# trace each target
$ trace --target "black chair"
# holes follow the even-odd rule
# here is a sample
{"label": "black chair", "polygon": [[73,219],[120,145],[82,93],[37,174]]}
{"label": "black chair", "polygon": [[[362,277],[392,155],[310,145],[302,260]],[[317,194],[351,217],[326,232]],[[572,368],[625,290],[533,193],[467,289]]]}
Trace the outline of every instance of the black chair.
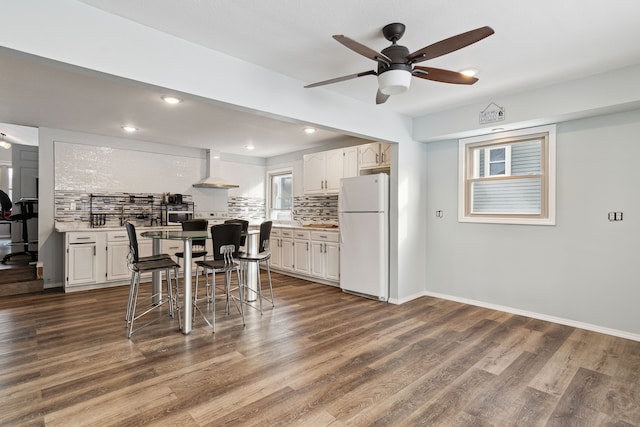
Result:
{"label": "black chair", "polygon": [[[263,298],[272,303],[272,307],[275,307],[273,295],[272,284],[269,261],[271,257],[269,246],[271,230],[272,228],[272,221],[265,221],[260,226],[258,253],[254,254],[243,252],[239,254],[239,259],[242,265],[245,278],[242,283],[246,284],[246,275],[249,263],[255,263],[257,268],[257,287],[256,291],[259,301],[259,305],[258,309],[262,315]],[[263,296],[260,274],[260,263],[264,263],[267,271],[269,284],[270,298],[267,298]],[[251,290],[247,287],[245,294]],[[256,308],[252,305],[247,302],[251,307]]]}
{"label": "black chair", "polygon": [[[186,220],[181,223],[182,229],[184,231],[207,231],[208,221],[204,219],[195,219],[193,220]],[[203,257],[206,257],[207,253],[206,248],[206,239],[192,239],[192,259]],[[184,258],[184,252],[176,252],[175,256],[179,258]]]}
{"label": "black chair", "polygon": [[229,219],[224,221],[225,224],[240,224],[242,228],[241,229],[241,240],[240,245],[241,247],[245,247],[247,234],[249,226],[249,222],[248,220],[238,219]]}
{"label": "black chair", "polygon": [[[143,316],[160,307],[165,303],[169,303],[169,316],[174,317],[174,301],[172,292],[171,277],[170,271],[174,270],[174,278],[177,283],[179,265],[172,260],[169,256],[165,254],[155,256],[140,258],[139,251],[135,228],[133,224],[127,223],[126,227],[129,239],[130,252],[127,258],[128,268],[132,271],[125,323],[125,325],[128,329],[127,335],[130,339],[134,331],[134,322]],[[136,314],[140,284],[140,277],[142,273],[153,272],[160,272],[165,271],[165,277],[167,289],[167,296],[163,298],[160,294],[153,294],[145,299],[150,302],[146,305],[141,313]],[[141,326],[143,327],[155,322],[157,318]]]}
{"label": "black chair", "polygon": [[11,210],[13,205],[8,195],[4,191],[0,190],[0,224],[9,224],[9,235],[11,235],[11,227],[12,223],[10,219],[11,214]]}
{"label": "black chair", "polygon": [[0,262],[4,264],[13,257],[22,256],[26,256],[30,257],[30,261],[33,262],[37,261],[37,257],[38,253],[37,250],[29,250],[28,222],[29,220],[37,217],[37,213],[34,209],[34,205],[37,204],[37,199],[27,199],[21,200],[15,203],[20,207],[21,212],[17,214],[12,214],[9,218],[10,221],[18,222],[22,222],[22,230],[23,250],[18,252],[13,252],[6,255],[3,258]]}
{"label": "black chair", "polygon": [[[241,239],[241,224],[228,223],[211,226],[211,232],[213,243],[213,259],[197,261],[194,297],[194,308],[198,311],[213,330],[215,333],[215,324],[216,320],[215,311],[216,288],[215,277],[215,273],[225,273],[226,314],[230,313],[230,301],[232,300],[240,313],[242,318],[243,325],[245,325],[244,311],[242,306],[243,296],[243,288],[240,284],[240,272],[239,263],[234,259],[237,258]],[[201,267],[205,273],[206,281],[206,294],[205,301],[211,305],[212,315],[212,321],[209,322],[198,306],[198,294],[199,272]],[[236,298],[231,292],[231,275],[235,271],[238,282],[239,298]],[[212,280],[210,284],[208,271],[212,272]]]}

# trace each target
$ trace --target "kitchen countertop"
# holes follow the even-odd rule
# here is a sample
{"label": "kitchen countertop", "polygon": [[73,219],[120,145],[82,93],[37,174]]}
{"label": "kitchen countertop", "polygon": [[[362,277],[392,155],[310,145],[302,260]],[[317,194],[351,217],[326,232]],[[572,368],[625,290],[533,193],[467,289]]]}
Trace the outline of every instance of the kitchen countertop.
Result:
{"label": "kitchen countertop", "polygon": [[[125,226],[104,226],[93,228],[89,227],[87,223],[67,222],[55,222],[55,231],[60,232],[93,231],[120,231],[125,230]],[[273,227],[282,228],[303,229],[310,230],[333,231],[338,231],[339,229],[337,225],[329,224],[306,224],[304,225],[292,223],[278,223],[274,222]],[[172,226],[142,226],[136,225],[136,229],[139,231],[148,231],[168,229],[180,229],[180,226],[170,225]],[[215,222],[222,223],[222,220],[210,220],[210,223]]]}

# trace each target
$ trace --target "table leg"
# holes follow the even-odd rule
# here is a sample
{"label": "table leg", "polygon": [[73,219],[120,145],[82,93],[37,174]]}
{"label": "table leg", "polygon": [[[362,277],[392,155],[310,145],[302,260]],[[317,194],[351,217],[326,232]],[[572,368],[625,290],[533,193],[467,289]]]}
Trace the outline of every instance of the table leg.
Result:
{"label": "table leg", "polygon": [[184,253],[183,289],[184,300],[183,301],[183,307],[184,319],[182,333],[186,335],[190,333],[192,329],[193,306],[192,295],[192,243],[191,239],[185,239],[183,251]]}
{"label": "table leg", "polygon": [[[248,262],[246,265],[246,275],[245,279],[248,290],[245,294],[245,299],[250,302],[257,300],[257,280],[259,272],[258,264],[253,262]],[[251,255],[256,255],[259,251],[259,234],[255,233],[252,233],[247,236],[247,253]]]}
{"label": "table leg", "polygon": [[[162,272],[158,271],[154,271],[152,274],[152,292],[154,296],[152,302],[154,305],[158,305],[162,299]],[[156,255],[160,254],[161,250],[161,240],[157,239],[153,239],[152,244],[152,254]]]}

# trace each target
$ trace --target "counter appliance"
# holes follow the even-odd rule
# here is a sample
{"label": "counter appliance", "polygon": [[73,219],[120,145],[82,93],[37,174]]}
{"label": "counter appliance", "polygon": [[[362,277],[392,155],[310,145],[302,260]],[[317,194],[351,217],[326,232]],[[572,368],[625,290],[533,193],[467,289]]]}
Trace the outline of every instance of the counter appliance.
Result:
{"label": "counter appliance", "polygon": [[346,292],[387,302],[389,295],[389,180],[388,175],[381,173],[341,179],[338,204],[340,235],[340,287]]}

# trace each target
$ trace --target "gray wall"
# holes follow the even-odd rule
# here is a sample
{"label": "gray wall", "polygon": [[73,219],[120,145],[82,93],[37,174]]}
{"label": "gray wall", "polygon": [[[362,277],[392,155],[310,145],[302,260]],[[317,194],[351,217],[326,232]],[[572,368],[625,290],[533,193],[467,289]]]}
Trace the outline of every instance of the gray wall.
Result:
{"label": "gray wall", "polygon": [[[426,187],[423,193],[426,198],[427,243],[426,260],[426,292],[547,316],[633,334],[640,335],[640,244],[640,199],[638,195],[640,147],[640,110],[561,123],[557,126],[557,225],[550,226],[457,223],[458,141],[454,140],[431,143],[425,145]],[[624,211],[623,222],[608,222],[608,211]],[[435,218],[435,210],[444,210],[444,218]]]}

